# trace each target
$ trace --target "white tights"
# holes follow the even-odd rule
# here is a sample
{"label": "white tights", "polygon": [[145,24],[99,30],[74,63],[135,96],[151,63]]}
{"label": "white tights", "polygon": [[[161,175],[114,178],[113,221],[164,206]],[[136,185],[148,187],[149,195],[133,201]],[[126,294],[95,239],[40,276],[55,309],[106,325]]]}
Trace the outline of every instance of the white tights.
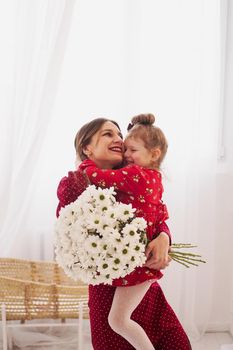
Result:
{"label": "white tights", "polygon": [[134,286],[124,287],[117,287],[114,296],[111,309],[108,317],[108,321],[111,328],[117,333],[123,337],[137,350],[154,350],[154,347],[147,335],[141,326],[136,322],[131,319],[132,313],[141,301],[153,282],[155,280],[150,280]]}

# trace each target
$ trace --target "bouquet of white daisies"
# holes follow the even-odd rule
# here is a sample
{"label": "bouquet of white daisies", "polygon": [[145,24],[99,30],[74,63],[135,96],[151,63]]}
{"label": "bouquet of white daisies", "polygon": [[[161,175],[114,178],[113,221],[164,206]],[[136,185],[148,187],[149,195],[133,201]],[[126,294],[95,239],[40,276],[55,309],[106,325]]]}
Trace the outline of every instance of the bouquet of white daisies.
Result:
{"label": "bouquet of white daisies", "polygon": [[59,265],[63,268],[67,275],[76,280],[81,280],[85,283],[94,285],[102,283],[111,284],[113,279],[123,277],[132,272],[135,268],[144,264],[146,260],[145,252],[146,242],[146,221],[142,218],[135,217],[135,210],[132,206],[117,202],[114,196],[115,194],[113,187],[107,189],[97,188],[91,184],[78,198],[76,201],[61,209],[60,214],[55,225],[55,249],[56,259]]}

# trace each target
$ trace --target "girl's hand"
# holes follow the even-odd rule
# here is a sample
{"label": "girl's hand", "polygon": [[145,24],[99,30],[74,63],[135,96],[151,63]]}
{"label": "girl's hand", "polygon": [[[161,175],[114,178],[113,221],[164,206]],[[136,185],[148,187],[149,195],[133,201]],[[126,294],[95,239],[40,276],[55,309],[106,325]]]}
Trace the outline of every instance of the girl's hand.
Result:
{"label": "girl's hand", "polygon": [[147,247],[145,252],[147,259],[146,263],[143,265],[149,268],[158,270],[166,268],[171,260],[170,256],[168,255],[169,249],[169,237],[165,232],[161,232],[158,237],[157,237],[150,242]]}

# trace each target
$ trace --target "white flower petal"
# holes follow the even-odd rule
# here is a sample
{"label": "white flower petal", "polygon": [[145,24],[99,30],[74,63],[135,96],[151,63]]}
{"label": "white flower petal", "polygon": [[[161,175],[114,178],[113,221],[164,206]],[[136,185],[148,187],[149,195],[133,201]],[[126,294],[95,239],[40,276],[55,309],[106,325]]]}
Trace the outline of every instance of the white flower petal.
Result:
{"label": "white flower petal", "polygon": [[76,201],[61,209],[60,215],[55,225],[55,247],[56,259],[59,264],[69,276],[76,280],[81,279],[84,283],[93,284],[93,285],[101,283],[111,284],[114,278],[123,277],[134,270],[136,266],[140,266],[145,262],[146,258],[144,253],[145,249],[145,242],[142,238],[145,233],[146,225],[146,221],[142,218],[135,218],[135,210],[132,206],[116,202],[114,188],[104,189],[91,185],[82,193]]}

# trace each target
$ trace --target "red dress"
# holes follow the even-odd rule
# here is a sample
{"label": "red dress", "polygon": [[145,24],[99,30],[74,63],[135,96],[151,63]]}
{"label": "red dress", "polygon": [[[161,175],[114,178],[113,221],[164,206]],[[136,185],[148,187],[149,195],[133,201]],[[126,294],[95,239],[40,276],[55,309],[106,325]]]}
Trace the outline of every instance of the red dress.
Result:
{"label": "red dress", "polygon": [[[99,187],[106,188],[113,186],[117,193],[117,201],[127,204],[132,204],[132,207],[136,209],[136,216],[144,218],[147,222],[147,238],[151,240],[156,237],[157,227],[158,225],[168,219],[168,215],[166,207],[162,202],[162,198],[163,188],[161,180],[161,174],[157,170],[144,168],[134,164],[116,170],[108,169],[99,169],[92,160],[84,160],[79,168],[87,175],[91,183]],[[154,279],[160,279],[163,275],[160,271],[143,267],[137,267],[134,271],[123,278],[115,279],[111,284],[115,286],[130,286],[141,283],[147,280]]]}
{"label": "red dress", "polygon": [[[169,304],[168,304],[160,286],[157,282],[154,282],[149,289],[141,302],[134,311],[131,318],[138,323],[144,329],[154,346],[156,350],[190,350],[191,346],[187,336],[183,328]],[[89,285],[89,298],[90,320],[92,343],[94,350],[133,350],[134,348],[122,337],[113,331],[108,323],[108,317],[116,287],[113,286],[100,284],[101,285]],[[69,172],[67,177],[65,177],[60,181],[57,192],[59,203],[57,209],[57,217],[61,208],[76,200],[89,184],[87,178],[79,168],[77,171]],[[161,217],[157,226],[155,235],[163,231],[169,233],[169,229]]]}

